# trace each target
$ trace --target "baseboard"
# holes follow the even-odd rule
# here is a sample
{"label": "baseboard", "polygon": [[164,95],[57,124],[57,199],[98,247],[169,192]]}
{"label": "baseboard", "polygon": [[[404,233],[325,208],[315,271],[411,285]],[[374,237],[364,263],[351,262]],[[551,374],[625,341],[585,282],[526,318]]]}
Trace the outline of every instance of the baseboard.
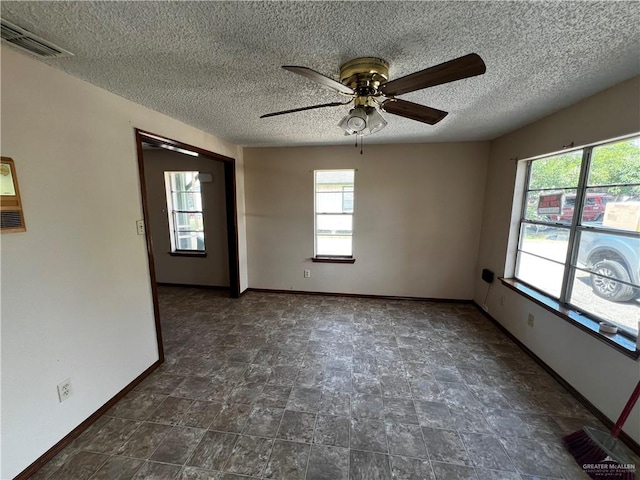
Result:
{"label": "baseboard", "polygon": [[460,299],[434,298],[426,297],[397,296],[383,295],[361,294],[330,292],[307,291],[293,290],[265,289],[261,288],[247,288],[242,294],[249,292],[259,292],[264,293],[287,294],[321,296],[347,297],[352,298],[378,299],[383,300],[397,300],[420,301],[451,303],[472,304],[474,300]]}
{"label": "baseboard", "polygon": [[[473,302],[477,309],[493,323],[521,349],[537,363],[559,383],[567,390],[589,411],[610,430],[614,426],[614,422],[611,420],[585,397],[554,370],[516,337],[511,332],[488,313],[481,308],[479,304],[474,301]],[[640,444],[623,431],[618,438],[628,446],[635,454],[640,455]]]}
{"label": "baseboard", "polygon": [[15,477],[14,480],[26,480],[34,474],[50,460],[62,450],[106,412],[137,385],[141,382],[152,372],[161,365],[162,361],[158,360],[137,377],[101,407],[52,447],[48,450],[24,470]]}
{"label": "baseboard", "polygon": [[199,288],[203,289],[222,290],[228,290],[231,288],[228,286],[217,286],[211,285],[189,284],[172,283],[164,282],[157,282],[157,286],[177,287],[188,288]]}

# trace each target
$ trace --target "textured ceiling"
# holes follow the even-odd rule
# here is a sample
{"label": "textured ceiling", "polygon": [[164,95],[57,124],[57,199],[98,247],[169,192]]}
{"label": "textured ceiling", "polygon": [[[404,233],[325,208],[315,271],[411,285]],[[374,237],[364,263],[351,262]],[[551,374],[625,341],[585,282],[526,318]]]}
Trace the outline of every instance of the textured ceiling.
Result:
{"label": "textured ceiling", "polygon": [[281,69],[281,65],[303,65],[337,79],[339,65],[353,57],[377,56],[389,61],[391,80],[474,51],[487,63],[487,74],[407,94],[401,98],[451,112],[435,127],[384,113],[390,125],[364,142],[427,142],[488,140],[515,129],[640,73],[640,2],[497,1],[485,2],[321,2],[65,2],[1,1],[2,17],[75,53],[74,57],[45,61],[56,68],[236,144],[248,146],[337,144],[352,141],[335,125],[350,107],[326,108],[259,120],[260,114],[341,100],[341,96],[304,78]]}

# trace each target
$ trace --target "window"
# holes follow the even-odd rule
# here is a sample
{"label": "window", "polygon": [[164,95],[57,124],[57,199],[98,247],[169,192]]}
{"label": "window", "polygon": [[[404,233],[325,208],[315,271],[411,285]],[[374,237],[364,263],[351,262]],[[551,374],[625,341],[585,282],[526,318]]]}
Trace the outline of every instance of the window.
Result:
{"label": "window", "polygon": [[640,314],[640,136],[617,141],[604,143],[566,153],[527,161],[527,175],[520,227],[515,273],[516,278],[573,309],[586,314],[597,321],[603,320],[616,325],[625,335],[637,337]]}
{"label": "window", "polygon": [[179,252],[205,253],[203,211],[199,175],[198,171],[182,171],[180,172],[165,172],[165,185],[167,197],[167,208],[172,252],[181,253]]}
{"label": "window", "polygon": [[352,258],[352,249],[354,198],[354,182],[355,170],[318,170],[314,172],[315,208],[315,257]]}

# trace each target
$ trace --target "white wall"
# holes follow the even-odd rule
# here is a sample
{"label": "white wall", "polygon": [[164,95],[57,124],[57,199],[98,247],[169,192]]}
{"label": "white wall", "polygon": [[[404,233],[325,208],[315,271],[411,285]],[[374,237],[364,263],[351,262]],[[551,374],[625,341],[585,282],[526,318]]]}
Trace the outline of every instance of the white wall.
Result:
{"label": "white wall", "polygon": [[[362,156],[354,146],[290,148],[244,148],[249,282],[252,288],[461,299],[473,298],[474,268],[478,248],[488,147],[488,142],[454,144],[366,145]],[[354,264],[312,263],[314,243],[313,169],[355,168]],[[303,269],[311,269],[311,278],[303,278]]]}
{"label": "white wall", "polygon": [[[158,359],[144,236],[136,235],[135,220],[142,218],[134,126],[231,157],[237,157],[240,149],[203,132],[62,73],[12,49],[1,46],[2,155],[15,159],[27,227],[27,232],[2,235],[1,371],[2,375],[2,462],[0,478],[13,478]],[[58,403],[55,385],[71,377],[74,393],[65,403]],[[237,184],[238,204],[243,205],[243,185]],[[247,271],[240,274],[246,289]],[[244,227],[242,218],[238,219],[241,232]]]}
{"label": "white wall", "polygon": [[[161,283],[172,283],[188,285],[229,286],[229,267],[224,170],[223,162],[201,157],[196,157],[166,150],[145,150],[143,154],[145,171],[145,179],[149,220],[148,230],[153,240],[155,271],[157,281]],[[211,173],[214,181],[201,184],[205,237],[206,257],[172,256],[168,221],[164,171],[188,170]]]}
{"label": "white wall", "polygon": [[[516,175],[516,157],[520,159],[553,152],[572,142],[578,146],[640,131],[640,78],[635,78],[611,88],[492,142],[482,221],[482,232],[477,267],[475,301],[482,304],[488,286],[479,279],[479,269],[488,268],[500,275],[511,275],[513,271],[513,256],[515,248],[515,235],[509,240],[509,231],[517,231],[518,218],[511,215]],[[491,315],[496,319],[614,422],[640,376],[640,364],[545,310],[496,281],[492,286],[487,303]],[[640,443],[640,407],[636,406],[634,413],[626,424],[625,431]],[[532,330],[525,324],[529,311],[535,315],[535,326]],[[504,295],[504,307],[499,306]]]}

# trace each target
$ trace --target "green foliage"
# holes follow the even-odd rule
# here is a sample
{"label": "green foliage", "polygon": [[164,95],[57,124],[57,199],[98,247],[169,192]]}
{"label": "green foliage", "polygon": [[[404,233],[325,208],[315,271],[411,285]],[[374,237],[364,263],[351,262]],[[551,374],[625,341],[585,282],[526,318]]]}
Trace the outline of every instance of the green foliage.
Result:
{"label": "green foliage", "polygon": [[578,183],[582,154],[582,150],[568,153],[534,161],[532,164],[530,186],[531,189],[551,189],[576,188]]}
{"label": "green foliage", "polygon": [[[591,166],[587,185],[595,191],[608,192],[611,196],[640,197],[640,139],[636,138],[595,147],[592,152]],[[552,189],[563,190],[577,187],[583,150],[560,155],[534,161],[531,168],[530,189]],[[629,186],[608,186],[621,184]]]}
{"label": "green foliage", "polygon": [[592,155],[591,168],[588,180],[588,186],[620,184],[634,185],[627,187],[612,187],[608,188],[608,192],[613,195],[619,195],[640,196],[640,147],[637,141],[627,140],[594,148]]}

